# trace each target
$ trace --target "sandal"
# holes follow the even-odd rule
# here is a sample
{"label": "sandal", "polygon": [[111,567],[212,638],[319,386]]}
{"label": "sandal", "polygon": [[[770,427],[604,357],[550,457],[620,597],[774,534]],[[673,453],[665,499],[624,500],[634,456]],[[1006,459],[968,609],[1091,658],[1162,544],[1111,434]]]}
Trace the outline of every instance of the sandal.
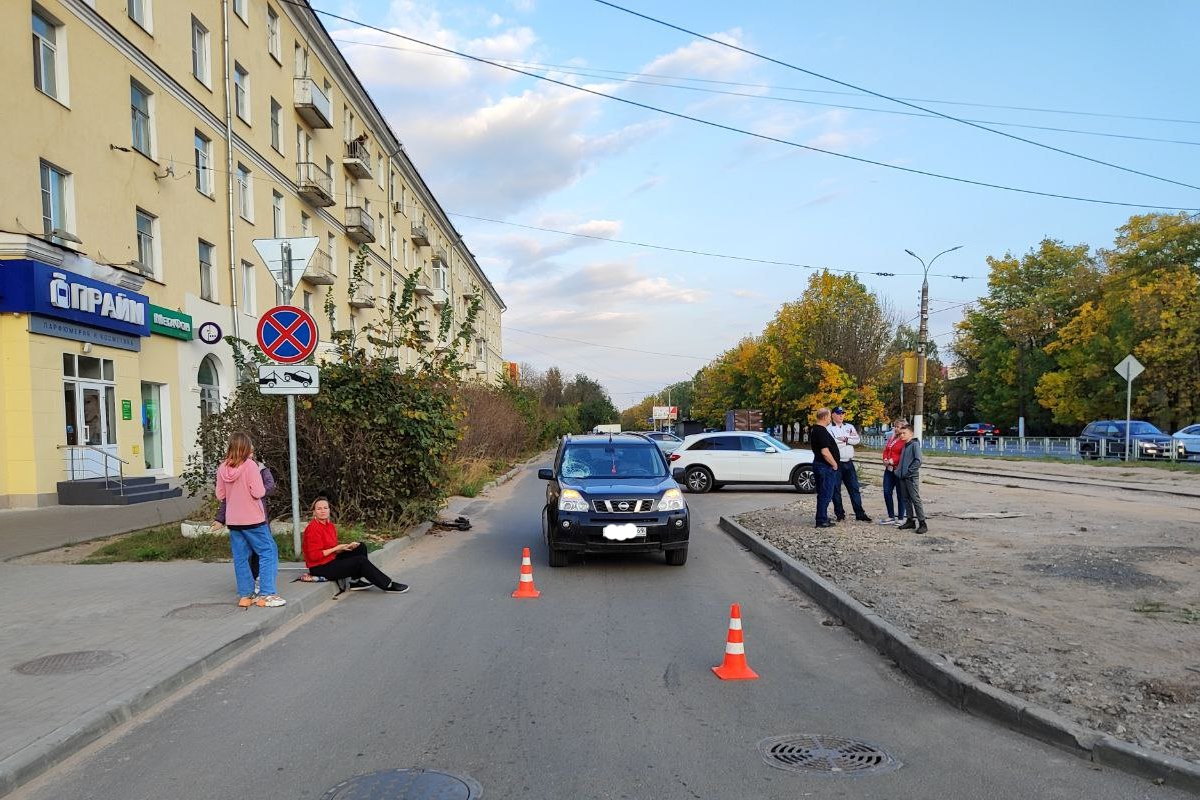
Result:
{"label": "sandal", "polygon": [[240,598],[238,602],[238,607],[242,609],[247,609],[251,607],[255,602],[255,598],[250,596],[246,596]]}

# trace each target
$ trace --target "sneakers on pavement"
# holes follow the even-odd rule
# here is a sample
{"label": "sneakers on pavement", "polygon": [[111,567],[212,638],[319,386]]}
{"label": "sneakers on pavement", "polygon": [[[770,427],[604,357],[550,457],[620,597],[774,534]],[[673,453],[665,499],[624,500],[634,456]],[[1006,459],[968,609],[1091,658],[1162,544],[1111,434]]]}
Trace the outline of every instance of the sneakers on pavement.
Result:
{"label": "sneakers on pavement", "polygon": [[255,601],[254,597],[250,596],[246,596],[240,598],[238,602],[238,607],[242,609],[249,609],[253,605]]}
{"label": "sneakers on pavement", "polygon": [[900,529],[912,529],[916,528],[915,520],[909,519],[897,527]]}
{"label": "sneakers on pavement", "polygon": [[928,532],[928,528],[925,522],[923,520],[919,525],[914,531],[915,534],[924,534]]}
{"label": "sneakers on pavement", "polygon": [[878,521],[878,525],[893,525],[898,524],[899,521],[893,517],[887,517]]}
{"label": "sneakers on pavement", "polygon": [[256,605],[260,607],[280,607],[286,605],[286,600],[278,595],[270,595],[268,596],[261,596],[256,600]]}
{"label": "sneakers on pavement", "polygon": [[855,518],[857,521],[872,522],[872,518],[865,514],[860,515],[856,515]]}
{"label": "sneakers on pavement", "polygon": [[363,579],[354,579],[349,584],[348,589],[351,591],[358,591],[372,588],[373,587],[372,583]]}
{"label": "sneakers on pavement", "polygon": [[392,593],[404,593],[409,590],[409,586],[405,584],[392,581],[384,591]]}

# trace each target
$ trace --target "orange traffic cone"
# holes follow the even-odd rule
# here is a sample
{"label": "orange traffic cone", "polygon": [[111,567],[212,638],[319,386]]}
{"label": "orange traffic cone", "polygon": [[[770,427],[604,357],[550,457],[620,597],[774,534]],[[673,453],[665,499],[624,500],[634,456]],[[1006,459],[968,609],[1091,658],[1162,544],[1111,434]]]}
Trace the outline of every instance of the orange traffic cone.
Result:
{"label": "orange traffic cone", "polygon": [[731,607],[731,614],[724,659],[721,665],[712,668],[713,672],[723,680],[749,680],[758,679],[758,675],[748,667],[744,653],[744,649],[740,608],[740,604],[734,603]]}
{"label": "orange traffic cone", "polygon": [[533,581],[531,558],[529,547],[524,547],[522,555],[522,562],[520,572],[519,583],[517,589],[512,595],[513,598],[536,598],[540,596],[540,592],[536,588]]}

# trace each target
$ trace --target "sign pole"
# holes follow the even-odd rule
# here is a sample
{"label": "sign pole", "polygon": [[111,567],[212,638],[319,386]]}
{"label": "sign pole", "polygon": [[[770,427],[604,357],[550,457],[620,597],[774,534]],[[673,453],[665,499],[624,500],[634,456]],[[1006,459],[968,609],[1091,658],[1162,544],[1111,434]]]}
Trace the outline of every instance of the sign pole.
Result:
{"label": "sign pole", "polygon": [[[295,395],[288,394],[287,399],[289,465],[294,555],[299,560],[303,558],[302,554],[297,467],[297,451],[295,421]],[[283,272],[287,302],[291,303],[291,298],[294,291],[292,268],[291,244],[286,242],[281,245],[281,254],[283,262]]]}
{"label": "sign pole", "polygon": [[1131,401],[1132,377],[1127,380],[1127,406],[1125,436],[1125,460],[1127,464],[1130,459],[1130,443],[1131,407]]}
{"label": "sign pole", "polygon": [[1120,375],[1126,379],[1127,383],[1126,421],[1125,434],[1125,461],[1129,462],[1131,455],[1131,439],[1130,434],[1132,381],[1144,371],[1144,367],[1131,353],[1114,368]]}

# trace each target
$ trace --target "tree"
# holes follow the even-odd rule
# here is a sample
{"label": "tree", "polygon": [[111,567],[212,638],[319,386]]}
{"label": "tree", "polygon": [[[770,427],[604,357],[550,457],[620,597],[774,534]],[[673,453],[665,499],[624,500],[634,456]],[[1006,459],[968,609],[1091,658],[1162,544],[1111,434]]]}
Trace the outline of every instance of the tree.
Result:
{"label": "tree", "polygon": [[561,372],[556,366],[552,366],[546,372],[543,379],[541,390],[541,402],[544,407],[551,408],[556,408],[563,405],[563,381]]}

